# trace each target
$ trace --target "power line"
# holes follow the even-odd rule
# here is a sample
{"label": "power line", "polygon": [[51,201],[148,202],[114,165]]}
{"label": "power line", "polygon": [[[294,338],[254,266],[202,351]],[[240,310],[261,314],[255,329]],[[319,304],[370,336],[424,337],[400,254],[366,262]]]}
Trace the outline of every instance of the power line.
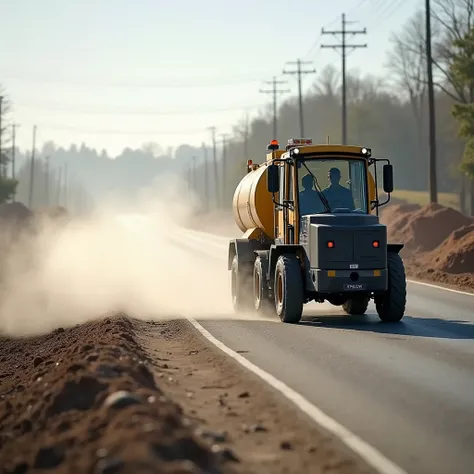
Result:
{"label": "power line", "polygon": [[268,90],[260,90],[261,93],[273,94],[273,139],[277,139],[277,94],[288,93],[291,91],[289,90],[284,90],[278,89],[278,85],[286,84],[288,81],[278,81],[276,76],[274,76],[272,81],[266,81],[266,83],[272,85],[272,89]]}
{"label": "power line", "polygon": [[98,81],[80,81],[68,79],[63,80],[42,77],[33,78],[34,73],[28,73],[16,75],[7,72],[0,71],[3,78],[38,83],[56,84],[85,87],[123,88],[176,89],[216,88],[216,87],[239,86],[245,84],[249,84],[261,82],[263,78],[239,76],[231,78],[222,79],[222,82],[213,82],[203,77],[203,82],[199,83],[195,81],[187,83],[181,83],[174,79],[170,79],[170,82],[151,82],[141,83],[119,82],[114,83]]}
{"label": "power line", "polygon": [[407,0],[393,0],[395,1],[388,0],[388,3],[385,3],[380,10],[378,15],[373,22],[372,26],[372,22],[368,25],[371,27],[371,31],[375,30],[381,26],[397,12],[403,4],[407,2]]}
{"label": "power line", "polygon": [[255,110],[265,106],[265,104],[255,104],[243,106],[239,105],[231,106],[228,107],[187,110],[163,111],[160,109],[149,109],[115,108],[115,110],[94,110],[89,107],[84,108],[69,107],[65,107],[60,104],[48,104],[44,105],[38,104],[15,103],[15,106],[20,107],[33,109],[66,112],[88,115],[151,115],[160,116],[201,115],[215,113],[221,113],[253,109]]}
{"label": "power line", "polygon": [[104,135],[151,135],[155,136],[160,135],[182,135],[201,134],[205,130],[204,128],[194,129],[185,129],[164,131],[162,130],[135,130],[137,131],[121,129],[112,130],[114,129],[107,130],[82,128],[82,127],[65,126],[54,124],[45,123],[41,122],[39,125],[42,129],[46,129],[70,132]]}
{"label": "power line", "polygon": [[304,129],[304,113],[303,109],[302,86],[302,74],[316,74],[316,69],[308,70],[302,70],[302,65],[307,64],[312,64],[312,62],[306,61],[302,61],[298,58],[296,62],[287,62],[287,64],[292,64],[297,66],[296,71],[287,71],[283,70],[283,74],[289,74],[294,75],[295,73],[298,77],[299,108],[300,130],[300,136],[303,137],[305,136]]}
{"label": "power line", "polygon": [[346,39],[346,35],[366,34],[367,32],[366,27],[362,30],[346,30],[347,23],[345,12],[342,15],[342,27],[341,31],[326,31],[322,28],[322,34],[342,35],[342,40],[341,44],[331,45],[321,45],[321,48],[325,48],[342,49],[342,143],[347,145],[347,109],[346,86],[346,53],[347,48],[367,48],[367,44],[347,44]]}

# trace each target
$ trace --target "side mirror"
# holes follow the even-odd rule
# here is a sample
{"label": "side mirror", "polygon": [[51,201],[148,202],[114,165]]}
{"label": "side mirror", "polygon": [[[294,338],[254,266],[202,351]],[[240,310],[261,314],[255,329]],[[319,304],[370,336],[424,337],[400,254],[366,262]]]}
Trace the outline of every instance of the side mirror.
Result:
{"label": "side mirror", "polygon": [[279,191],[279,166],[278,166],[274,164],[271,164],[267,166],[267,188],[270,193],[278,193]]}
{"label": "side mirror", "polygon": [[393,166],[389,164],[387,164],[383,166],[383,188],[384,192],[388,194],[393,192],[394,187],[393,180]]}

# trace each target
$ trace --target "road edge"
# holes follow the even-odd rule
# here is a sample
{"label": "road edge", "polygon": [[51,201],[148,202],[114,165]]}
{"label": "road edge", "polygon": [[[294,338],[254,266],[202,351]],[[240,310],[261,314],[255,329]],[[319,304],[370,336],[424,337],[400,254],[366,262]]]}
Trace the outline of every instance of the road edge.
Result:
{"label": "road edge", "polygon": [[424,286],[437,289],[444,290],[450,292],[464,295],[474,297],[474,293],[472,293],[465,291],[459,290],[452,288],[424,281],[418,280],[408,279],[407,277],[407,282]]}
{"label": "road edge", "polygon": [[231,349],[216,338],[197,321],[193,318],[187,317],[186,319],[210,342],[220,350],[257,376],[293,403],[298,409],[304,413],[319,426],[328,431],[355,453],[380,474],[407,474],[407,472],[387,458],[374,447],[363,440],[333,419],[327,415],[297,392],[275,377],[257,366],[244,357]]}

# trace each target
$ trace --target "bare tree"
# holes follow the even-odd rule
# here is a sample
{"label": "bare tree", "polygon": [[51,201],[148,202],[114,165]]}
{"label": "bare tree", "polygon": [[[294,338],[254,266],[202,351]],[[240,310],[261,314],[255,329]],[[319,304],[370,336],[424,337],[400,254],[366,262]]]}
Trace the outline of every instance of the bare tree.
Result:
{"label": "bare tree", "polygon": [[384,87],[384,82],[383,78],[369,75],[362,76],[361,74],[355,71],[353,71],[347,75],[346,81],[347,87],[347,95],[348,101],[351,105],[355,105],[372,101],[381,93]]}
{"label": "bare tree", "polygon": [[433,63],[437,71],[438,80],[436,85],[444,92],[454,100],[463,103],[474,103],[474,90],[466,88],[464,85],[459,83],[450,71],[455,51],[453,41],[462,39],[468,31],[472,29],[474,25],[474,0],[433,0],[435,7],[433,10],[433,16],[438,30],[440,39],[435,42]]}
{"label": "bare tree", "polygon": [[8,122],[10,111],[11,113],[11,103],[7,94],[6,93],[4,88],[0,85],[0,97],[2,97],[1,112],[1,127],[0,134],[1,138],[2,150],[5,150],[5,147],[9,144],[9,140],[11,136],[10,131],[10,126]]}
{"label": "bare tree", "polygon": [[163,151],[162,147],[158,144],[154,142],[147,142],[143,144],[141,148],[143,152],[157,158],[163,155]]}
{"label": "bare tree", "polygon": [[[452,73],[452,65],[455,52],[454,41],[462,39],[474,26],[474,0],[433,0],[435,7],[432,14],[440,32],[439,36],[440,40],[436,42],[434,47],[435,55],[433,61],[438,79],[435,85],[453,100],[465,104],[470,104],[474,103],[474,88],[471,80],[468,87],[465,83],[460,82]],[[460,183],[460,206],[462,211],[465,212],[466,192],[467,185],[465,176],[461,174]],[[471,202],[474,202],[474,181],[470,182]]]}
{"label": "bare tree", "polygon": [[314,85],[314,92],[330,99],[337,96],[338,92],[341,87],[341,79],[340,74],[338,70],[334,65],[330,64],[325,67],[322,71]]}
{"label": "bare tree", "polygon": [[424,11],[418,10],[410,19],[399,34],[393,34],[390,40],[393,44],[393,48],[389,53],[387,66],[391,74],[391,77],[397,88],[404,93],[408,97],[411,107],[417,133],[419,152],[423,154],[424,148],[424,112],[426,96],[427,80],[425,45],[425,28]]}

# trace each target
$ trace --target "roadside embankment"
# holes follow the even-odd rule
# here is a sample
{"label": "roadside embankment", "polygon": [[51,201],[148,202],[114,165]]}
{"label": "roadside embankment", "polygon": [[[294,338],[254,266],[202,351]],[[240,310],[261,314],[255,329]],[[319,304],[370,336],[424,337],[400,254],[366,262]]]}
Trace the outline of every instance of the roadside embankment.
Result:
{"label": "roadside embankment", "polygon": [[419,280],[442,283],[468,291],[474,291],[474,219],[465,215],[454,209],[436,204],[421,206],[414,204],[392,204],[381,211],[381,222],[387,225],[389,241],[406,245],[402,252],[408,275]]}
{"label": "roadside embankment", "polygon": [[372,472],[329,435],[324,434],[290,403],[274,392],[259,379],[242,368],[201,337],[187,321],[139,321],[120,314],[67,328],[59,328],[45,335],[25,338],[0,337],[0,466],[5,473],[100,473],[252,474],[274,474],[310,472],[330,472],[336,474],[355,474]]}

